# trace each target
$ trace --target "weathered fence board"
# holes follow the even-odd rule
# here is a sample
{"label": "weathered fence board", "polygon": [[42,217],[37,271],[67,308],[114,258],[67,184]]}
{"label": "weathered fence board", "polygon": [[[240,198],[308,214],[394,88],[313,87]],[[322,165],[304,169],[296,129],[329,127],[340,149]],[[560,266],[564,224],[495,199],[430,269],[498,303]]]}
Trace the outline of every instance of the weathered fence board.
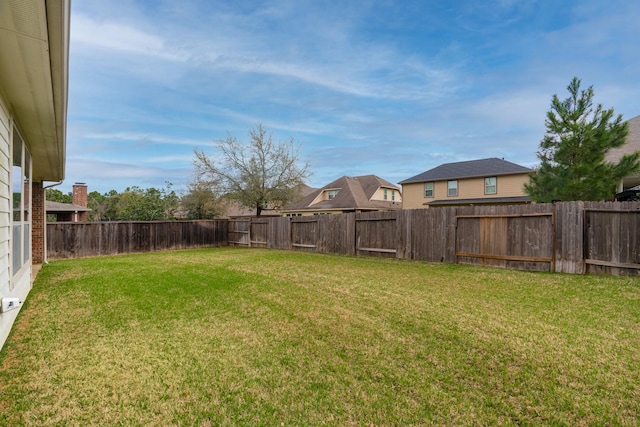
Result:
{"label": "weathered fence board", "polygon": [[226,220],[206,221],[137,222],[72,223],[47,223],[47,257],[51,259],[123,254],[127,253],[216,246],[226,244],[228,229]]}
{"label": "weathered fence board", "polygon": [[319,221],[319,216],[314,216],[312,217],[296,217],[291,220],[291,224],[290,231],[291,235],[290,239],[292,248],[297,250],[310,251],[318,251],[319,229],[318,223]]}
{"label": "weathered fence board", "polygon": [[238,245],[243,246],[250,246],[250,240],[251,218],[242,218],[238,219],[231,219],[227,221],[229,222],[228,229],[228,244],[234,246]]}
{"label": "weathered fence board", "polygon": [[498,266],[505,268],[546,271],[552,270],[553,264],[553,212],[527,212],[514,213],[514,210],[501,208],[478,214],[457,215],[458,223],[456,245],[456,252],[459,262]]}
{"label": "weathered fence board", "polygon": [[354,233],[355,225],[355,213],[348,213],[340,215],[323,215],[319,217],[318,226],[318,230],[317,251],[325,253],[332,253],[348,255],[355,255]]}
{"label": "weathered fence board", "polygon": [[564,202],[555,204],[555,271],[564,273],[581,274],[585,273],[584,254],[583,226],[584,222],[584,202]]}
{"label": "weathered fence board", "polygon": [[280,249],[291,250],[291,223],[289,217],[280,217],[278,218],[269,218],[268,223],[268,237],[269,235],[268,247],[274,249]]}
{"label": "weathered fence board", "polygon": [[393,211],[391,212],[375,212],[357,213],[355,220],[355,232],[356,254],[373,256],[390,257],[396,257],[400,243],[398,239],[403,236],[397,226],[397,222],[398,212]]}
{"label": "weathered fence board", "polygon": [[586,273],[622,275],[640,275],[640,207],[637,203],[629,202],[614,203],[610,202],[591,202],[585,204],[584,213],[584,227],[585,245],[584,252]]}
{"label": "weathered fence board", "polygon": [[408,216],[407,225],[411,225],[407,246],[405,257],[412,259],[442,262],[455,262],[456,216],[457,208],[451,206],[450,208],[424,209],[403,212],[403,215]]}
{"label": "weathered fence board", "polygon": [[250,222],[249,232],[250,242],[251,247],[267,247],[268,243],[268,232],[269,228],[267,219],[255,219]]}

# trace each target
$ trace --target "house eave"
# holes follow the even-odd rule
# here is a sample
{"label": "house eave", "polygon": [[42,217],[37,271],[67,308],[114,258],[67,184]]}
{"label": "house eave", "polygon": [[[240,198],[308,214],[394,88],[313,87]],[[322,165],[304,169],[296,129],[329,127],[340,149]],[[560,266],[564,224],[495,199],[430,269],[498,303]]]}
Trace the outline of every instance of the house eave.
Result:
{"label": "house eave", "polygon": [[512,197],[501,197],[479,198],[455,199],[457,198],[445,199],[441,199],[423,203],[426,206],[440,206],[463,205],[481,205],[504,204],[518,204],[531,203],[532,201],[529,196],[514,196]]}
{"label": "house eave", "polygon": [[67,104],[68,100],[68,81],[70,6],[70,0],[16,0],[0,2],[0,91],[15,122],[32,155],[34,181],[60,181],[64,179],[65,165]]}
{"label": "house eave", "polygon": [[437,177],[412,180],[413,179],[408,179],[400,182],[399,184],[401,185],[432,182],[438,182],[454,180],[474,179],[487,177],[494,176],[498,177],[518,175],[529,175],[536,172],[533,169],[529,172],[519,172],[497,173],[491,173],[470,175],[466,175],[460,176],[461,175],[451,176]]}

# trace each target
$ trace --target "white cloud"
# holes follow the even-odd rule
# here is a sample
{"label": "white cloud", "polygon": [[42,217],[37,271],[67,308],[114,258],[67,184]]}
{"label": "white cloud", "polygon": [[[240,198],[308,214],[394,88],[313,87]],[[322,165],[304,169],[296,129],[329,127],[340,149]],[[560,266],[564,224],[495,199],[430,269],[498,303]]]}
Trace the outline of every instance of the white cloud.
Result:
{"label": "white cloud", "polygon": [[103,133],[86,133],[83,137],[90,139],[108,141],[130,141],[141,142],[149,144],[177,145],[198,146],[212,146],[216,144],[210,140],[194,139],[176,137],[172,137],[168,135],[160,135],[147,133],[129,132],[107,132]]}
{"label": "white cloud", "polygon": [[157,35],[146,33],[136,28],[117,22],[99,22],[81,13],[73,13],[71,20],[72,24],[71,42],[80,46],[86,46],[92,49],[104,49],[123,53],[149,56],[174,61],[184,61],[188,59],[187,55],[170,49],[164,39]]}

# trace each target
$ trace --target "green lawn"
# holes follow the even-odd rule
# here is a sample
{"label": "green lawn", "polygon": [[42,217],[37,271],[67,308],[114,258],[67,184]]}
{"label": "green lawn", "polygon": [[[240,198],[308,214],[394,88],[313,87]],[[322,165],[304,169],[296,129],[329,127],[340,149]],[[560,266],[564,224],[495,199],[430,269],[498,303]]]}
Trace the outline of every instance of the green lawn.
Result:
{"label": "green lawn", "polygon": [[60,261],[44,266],[0,356],[0,425],[385,425],[638,425],[640,417],[640,279],[519,272],[470,266],[261,250],[221,248]]}

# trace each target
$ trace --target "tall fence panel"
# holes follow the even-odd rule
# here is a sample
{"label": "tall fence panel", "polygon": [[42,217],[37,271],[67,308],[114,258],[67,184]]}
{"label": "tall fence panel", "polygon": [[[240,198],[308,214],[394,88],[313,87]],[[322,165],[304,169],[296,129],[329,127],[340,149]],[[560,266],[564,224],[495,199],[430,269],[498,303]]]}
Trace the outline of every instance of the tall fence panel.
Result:
{"label": "tall fence panel", "polygon": [[398,228],[398,213],[393,211],[391,212],[374,212],[360,213],[356,214],[355,223],[355,248],[356,254],[363,255],[387,257],[396,257],[398,252],[399,240],[402,234]]}
{"label": "tall fence panel", "polygon": [[250,240],[251,218],[242,218],[240,219],[232,219],[228,220],[228,244],[232,246],[250,246],[251,244]]}
{"label": "tall fence panel", "polygon": [[348,255],[355,255],[355,249],[354,236],[356,213],[347,213],[339,215],[323,215],[318,217],[318,230],[317,251],[325,253],[332,253]]}
{"label": "tall fence panel", "polygon": [[268,231],[269,231],[268,222],[268,218],[256,218],[255,220],[251,220],[249,230],[250,243],[252,247],[267,247],[268,245],[269,236]]}
{"label": "tall fence panel", "polygon": [[218,246],[226,244],[228,232],[226,219],[206,221],[135,222],[63,223],[47,223],[47,255],[48,259],[72,258],[177,249]]}
{"label": "tall fence panel", "polygon": [[318,251],[319,231],[319,226],[320,216],[315,216],[311,217],[291,217],[290,235],[291,247],[296,250],[309,251]]}
{"label": "tall fence panel", "polygon": [[553,209],[551,205],[517,205],[512,206],[489,206],[469,208],[460,208],[456,217],[457,224],[456,235],[456,254],[458,262],[491,265],[506,268],[541,271],[550,271],[554,269]]}
{"label": "tall fence panel", "polygon": [[280,249],[291,250],[291,226],[290,217],[281,217],[277,218],[268,218],[268,247],[274,249]]}
{"label": "tall fence panel", "polygon": [[455,262],[456,215],[457,207],[443,207],[431,209],[419,209],[402,212],[402,220],[408,228],[405,232],[405,241],[406,245],[404,258],[440,262]]}
{"label": "tall fence panel", "polygon": [[587,273],[622,275],[640,275],[640,206],[633,202],[622,202],[618,203],[608,202],[592,203],[585,203],[584,212],[585,269]]}

